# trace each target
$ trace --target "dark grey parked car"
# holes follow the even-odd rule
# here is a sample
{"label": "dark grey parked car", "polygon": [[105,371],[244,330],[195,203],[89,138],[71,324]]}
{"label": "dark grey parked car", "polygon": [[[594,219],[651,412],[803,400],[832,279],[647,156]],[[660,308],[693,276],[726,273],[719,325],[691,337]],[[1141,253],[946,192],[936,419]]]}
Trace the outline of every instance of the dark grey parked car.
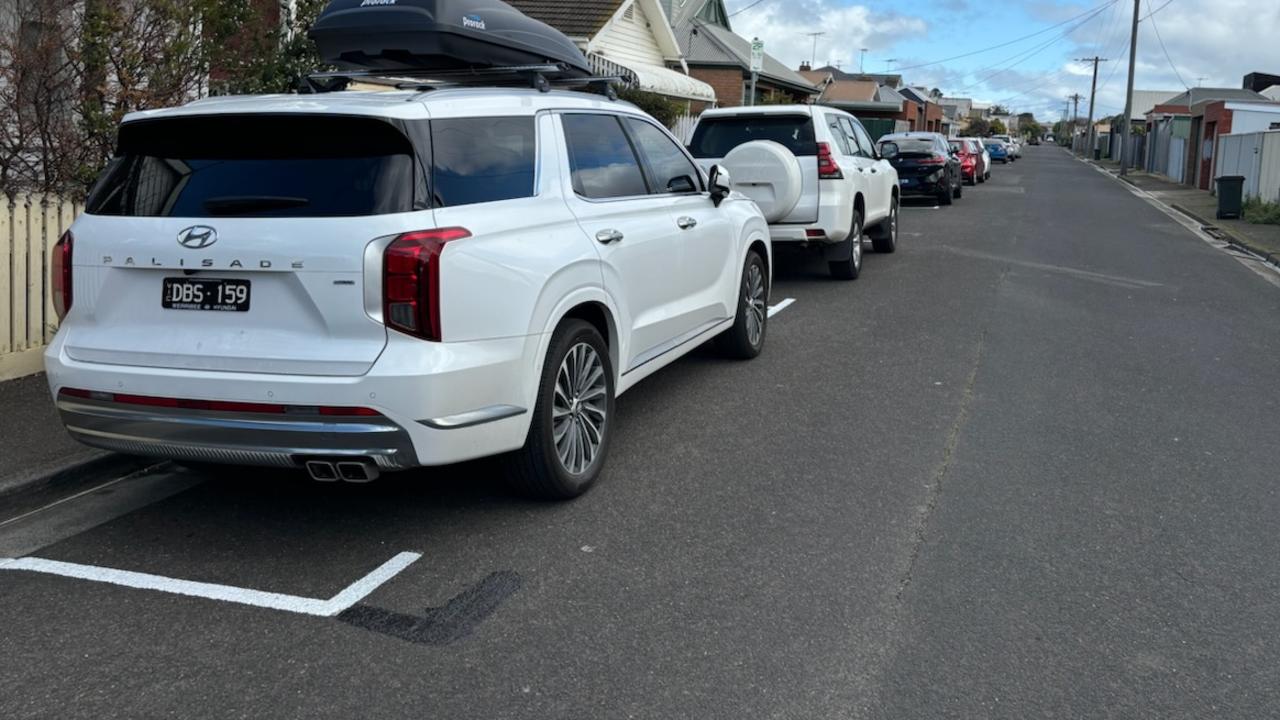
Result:
{"label": "dark grey parked car", "polygon": [[936,198],[940,205],[948,205],[962,196],[963,180],[961,161],[957,154],[953,153],[946,138],[939,133],[927,132],[910,132],[885,135],[879,141],[880,154],[889,160],[898,172],[901,197],[924,196]]}

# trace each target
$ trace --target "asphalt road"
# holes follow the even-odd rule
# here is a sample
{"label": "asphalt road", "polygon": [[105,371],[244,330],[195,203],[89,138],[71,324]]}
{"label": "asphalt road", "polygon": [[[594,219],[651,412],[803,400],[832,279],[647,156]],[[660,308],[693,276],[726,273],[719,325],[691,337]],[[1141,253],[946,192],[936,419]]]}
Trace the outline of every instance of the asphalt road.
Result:
{"label": "asphalt road", "polygon": [[1053,148],[1039,146],[949,207],[906,209],[899,253],[868,256],[861,280],[832,282],[821,265],[780,257],[773,298],[796,301],[773,319],[765,355],[751,363],[728,362],[701,350],[623,396],[607,478],[573,504],[537,504],[509,497],[488,462],[393,478],[368,486],[324,486],[270,472],[156,475],[131,491],[125,483],[0,527],[0,543],[35,557],[312,598],[328,598],[402,551],[422,556],[340,616],[321,617],[26,571],[0,571],[0,717],[831,718],[1255,718],[1275,716],[1280,703],[1280,496],[1280,288],[1098,172]]}

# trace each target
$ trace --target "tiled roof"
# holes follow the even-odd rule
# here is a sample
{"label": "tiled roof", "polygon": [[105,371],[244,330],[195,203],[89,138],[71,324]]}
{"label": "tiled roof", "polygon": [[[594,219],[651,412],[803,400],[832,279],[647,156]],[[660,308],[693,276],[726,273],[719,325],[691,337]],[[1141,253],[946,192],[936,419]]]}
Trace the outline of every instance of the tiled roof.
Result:
{"label": "tiled roof", "polygon": [[[703,64],[718,64],[733,65],[746,70],[750,69],[751,42],[721,26],[710,24],[695,19],[685,24],[675,27],[675,34],[688,63],[692,65]],[[787,85],[816,92],[814,84],[786,66],[766,52],[760,77]]]}
{"label": "tiled roof", "polygon": [[560,31],[571,38],[593,38],[597,33],[617,11],[624,0],[505,0],[508,4],[530,17],[545,23]]}
{"label": "tiled roof", "polygon": [[822,99],[834,102],[872,102],[877,100],[878,85],[872,81],[838,80],[827,87]]}
{"label": "tiled roof", "polygon": [[1160,105],[1169,105],[1188,106],[1193,99],[1196,104],[1221,100],[1266,100],[1265,96],[1253,91],[1239,88],[1208,88],[1196,87],[1164,101]]}

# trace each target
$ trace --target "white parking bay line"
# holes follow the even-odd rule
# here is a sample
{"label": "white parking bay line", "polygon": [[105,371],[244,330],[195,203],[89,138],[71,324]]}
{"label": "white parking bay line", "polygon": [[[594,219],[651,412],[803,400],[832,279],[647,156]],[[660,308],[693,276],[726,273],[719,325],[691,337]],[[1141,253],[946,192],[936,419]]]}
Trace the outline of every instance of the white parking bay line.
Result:
{"label": "white parking bay line", "polygon": [[421,557],[418,553],[402,552],[328,600],[322,600],[223,585],[170,578],[157,575],[30,557],[11,559],[0,559],[0,570],[12,570],[37,572],[137,588],[279,610],[314,616],[332,617],[351,607]]}
{"label": "white parking bay line", "polygon": [[768,308],[768,317],[772,317],[795,302],[794,298],[787,298]]}

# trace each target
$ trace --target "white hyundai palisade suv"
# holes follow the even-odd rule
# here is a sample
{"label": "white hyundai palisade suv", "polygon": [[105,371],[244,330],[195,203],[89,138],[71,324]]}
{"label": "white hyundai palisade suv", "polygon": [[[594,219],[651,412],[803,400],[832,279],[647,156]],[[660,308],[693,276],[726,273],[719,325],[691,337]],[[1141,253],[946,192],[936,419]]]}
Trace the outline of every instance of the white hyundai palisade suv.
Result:
{"label": "white hyundai palisade suv", "polygon": [[862,235],[868,232],[876,252],[893,253],[898,239],[899,195],[897,171],[881,156],[862,124],[853,116],[837,109],[813,105],[782,105],[706,110],[696,123],[689,149],[704,169],[718,164],[731,174],[736,189],[756,201],[768,222],[773,243],[796,243],[821,249],[828,262],[833,277],[856,280],[862,268]]}
{"label": "white hyundai palisade suv", "polygon": [[724,173],[703,174],[676,140],[649,116],[630,105],[586,93],[482,88],[218,98],[127,116],[119,131],[118,152],[54,254],[55,303],[65,318],[46,356],[49,383],[67,430],[85,444],[123,452],[188,461],[306,468],[315,479],[364,481],[384,471],[450,463],[509,451],[516,486],[539,497],[566,498],[584,492],[599,476],[613,430],[614,397],[711,337],[732,357],[754,358],[765,343],[771,262],[768,227],[752,201],[731,191]]}

